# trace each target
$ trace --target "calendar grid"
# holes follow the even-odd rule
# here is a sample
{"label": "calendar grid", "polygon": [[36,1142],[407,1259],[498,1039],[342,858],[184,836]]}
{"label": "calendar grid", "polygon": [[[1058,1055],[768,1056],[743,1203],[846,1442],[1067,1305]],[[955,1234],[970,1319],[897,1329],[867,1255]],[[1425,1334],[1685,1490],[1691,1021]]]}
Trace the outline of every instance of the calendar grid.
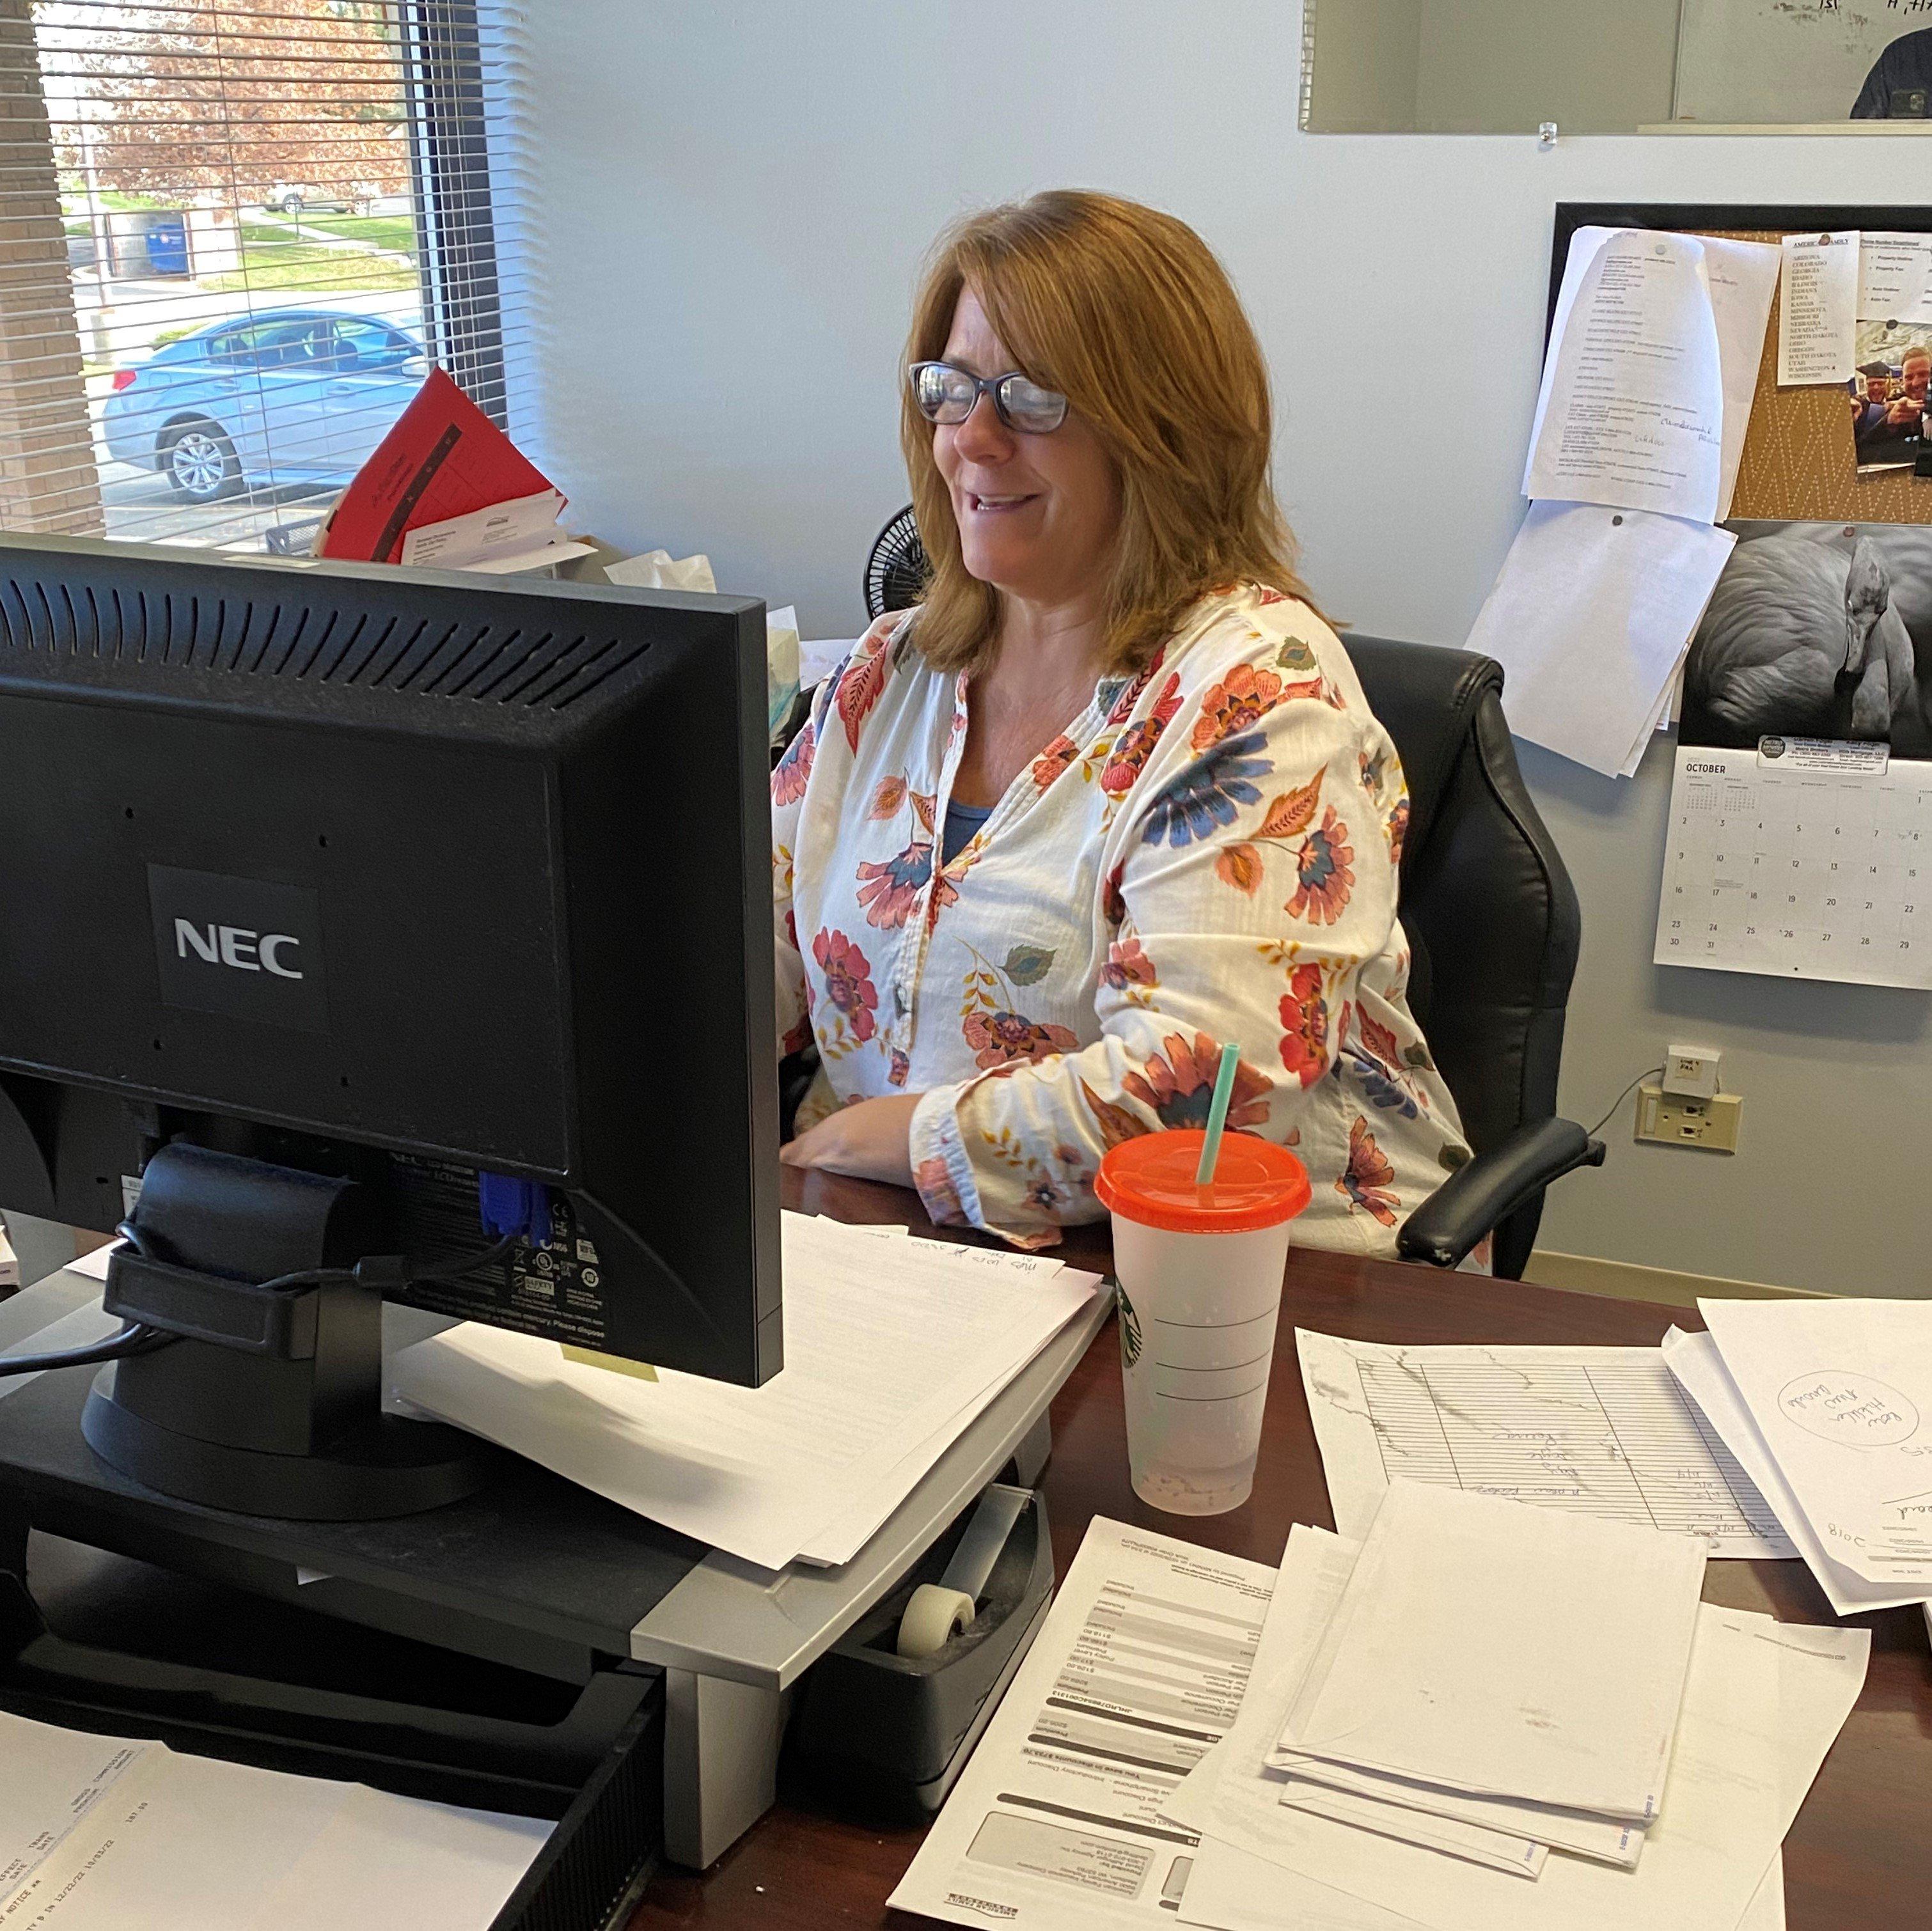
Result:
{"label": "calendar grid", "polygon": [[1932,763],[1893,762],[1882,775],[1804,769],[1762,763],[1755,751],[1677,749],[1654,959],[1658,964],[1932,990]]}

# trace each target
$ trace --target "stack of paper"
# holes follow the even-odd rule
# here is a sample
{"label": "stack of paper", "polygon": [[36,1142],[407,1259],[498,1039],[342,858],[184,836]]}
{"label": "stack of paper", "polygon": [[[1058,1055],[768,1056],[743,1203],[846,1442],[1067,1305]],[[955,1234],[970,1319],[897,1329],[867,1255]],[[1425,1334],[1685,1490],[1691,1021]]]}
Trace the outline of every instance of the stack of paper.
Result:
{"label": "stack of paper", "polygon": [[390,1364],[390,1405],[419,1411],[492,1439],[648,1518],[767,1569],[802,1560],[834,1565],[850,1561],[961,1433],[1095,1296],[1099,1279],[1048,1258],[909,1238],[902,1229],[867,1228],[788,1213],[782,1218],[785,1368],[763,1388],[744,1388],[665,1370],[649,1382],[565,1357],[556,1343],[480,1324],[464,1324],[400,1352]]}
{"label": "stack of paper", "polygon": [[140,1927],[145,1931],[316,1931],[350,1924],[363,1931],[485,1931],[555,1828],[548,1821],[466,1810],[394,1796],[361,1785],[304,1777],[174,1752],[162,1744],[65,1730],[0,1712],[0,1924],[59,1926],[62,1931]]}
{"label": "stack of paper", "polygon": [[1514,730],[1606,775],[1630,775],[1667,712],[1678,668],[1735,540],[1713,526],[1730,512],[1780,258],[1772,244],[1587,226],[1574,235],[1554,315],[1522,487],[1533,505],[1468,639],[1468,647],[1497,658],[1507,670],[1504,706]]}
{"label": "stack of paper", "polygon": [[1751,1477],[1840,1615],[1932,1600],[1932,1303],[1848,1298],[1815,1300],[1700,1300],[1708,1333],[1670,1332],[1664,1345],[1665,1361],[1704,1417]]}
{"label": "stack of paper", "polygon": [[1318,1925],[1334,1931],[1763,1931],[1783,1923],[1779,1844],[1864,1681],[1869,1633],[1796,1627],[1697,1602],[1703,1552],[1688,1538],[1398,1481],[1361,1545],[1298,1525],[1292,1534],[1236,1721],[1161,1804],[1162,1818],[1199,1837],[1178,1917],[1228,1931]]}

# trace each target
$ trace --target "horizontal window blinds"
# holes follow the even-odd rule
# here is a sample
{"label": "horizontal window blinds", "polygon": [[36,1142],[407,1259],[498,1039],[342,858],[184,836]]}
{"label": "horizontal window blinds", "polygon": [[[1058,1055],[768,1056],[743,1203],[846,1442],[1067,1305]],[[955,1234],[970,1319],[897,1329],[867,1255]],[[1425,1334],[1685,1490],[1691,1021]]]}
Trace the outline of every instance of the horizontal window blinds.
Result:
{"label": "horizontal window blinds", "polygon": [[187,0],[160,6],[94,0],[0,0],[0,527],[244,549],[305,551],[317,519],[439,361],[492,413],[503,417],[506,323],[492,218],[484,49],[473,4],[422,0]]}

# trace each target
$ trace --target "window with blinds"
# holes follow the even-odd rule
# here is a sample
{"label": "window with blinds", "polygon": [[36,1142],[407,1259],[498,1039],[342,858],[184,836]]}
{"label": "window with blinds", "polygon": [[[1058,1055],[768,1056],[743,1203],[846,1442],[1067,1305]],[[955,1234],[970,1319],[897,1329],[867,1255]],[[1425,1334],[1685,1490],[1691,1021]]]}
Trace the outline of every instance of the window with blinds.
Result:
{"label": "window with blinds", "polygon": [[304,553],[319,517],[440,361],[500,421],[504,411],[503,325],[492,223],[482,55],[474,0],[182,0],[163,6],[97,0],[0,0],[0,528]]}

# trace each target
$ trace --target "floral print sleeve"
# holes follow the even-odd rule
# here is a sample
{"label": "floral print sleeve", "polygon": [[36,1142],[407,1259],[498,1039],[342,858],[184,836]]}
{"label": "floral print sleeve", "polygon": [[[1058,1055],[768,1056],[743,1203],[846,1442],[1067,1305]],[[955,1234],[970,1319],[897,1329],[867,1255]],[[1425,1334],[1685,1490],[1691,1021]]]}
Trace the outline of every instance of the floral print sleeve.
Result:
{"label": "floral print sleeve", "polygon": [[[809,717],[772,772],[771,786],[777,1029],[781,1056],[799,1052],[812,1042],[812,988],[806,973],[794,903],[796,846],[820,737],[838,705],[845,675],[857,666],[860,678],[903,618],[903,613],[890,613],[874,623],[855,647],[851,656],[818,686]],[[821,955],[818,963],[826,967],[829,958]]]}
{"label": "floral print sleeve", "polygon": [[798,835],[796,956],[826,1069],[818,1114],[844,1101],[894,1090],[920,1093],[910,1149],[916,1184],[935,1219],[968,1222],[1028,1246],[1050,1243],[1060,1225],[1100,1216],[1091,1181],[1107,1147],[1136,1134],[1204,1123],[1222,1045],[1240,1048],[1229,1125],[1297,1147],[1316,1187],[1298,1237],[1316,1244],[1385,1255],[1403,1216],[1468,1156],[1453,1105],[1406,1002],[1408,952],[1397,915],[1397,868],[1408,802],[1392,745],[1367,708],[1340,641],[1304,604],[1244,586],[1208,600],[1139,677],[1102,684],[1091,707],[1049,744],[952,863],[934,868],[935,831],[965,727],[966,694],[884,643],[841,681],[819,756],[851,760],[830,861],[808,815]]}

